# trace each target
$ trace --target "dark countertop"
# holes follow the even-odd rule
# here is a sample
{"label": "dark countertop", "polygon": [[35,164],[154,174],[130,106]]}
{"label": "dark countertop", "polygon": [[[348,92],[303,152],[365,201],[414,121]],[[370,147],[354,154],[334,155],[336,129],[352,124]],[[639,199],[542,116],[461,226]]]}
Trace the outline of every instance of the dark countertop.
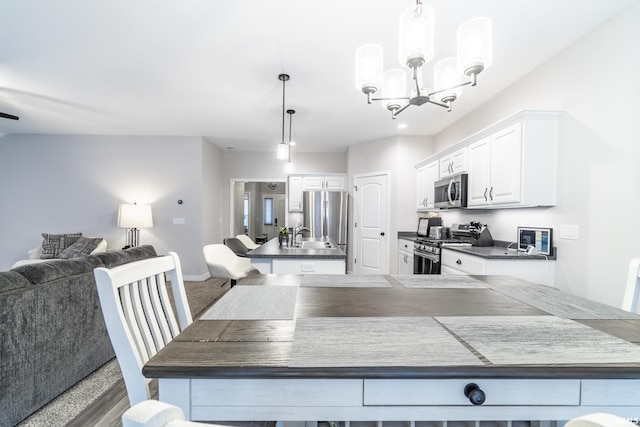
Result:
{"label": "dark countertop", "polygon": [[554,249],[553,256],[537,255],[525,255],[525,253],[516,250],[505,246],[490,246],[486,247],[466,246],[446,246],[446,243],[443,249],[445,249],[480,257],[487,259],[516,260],[556,260],[556,256],[557,250]]}
{"label": "dark countertop", "polygon": [[[522,252],[510,248],[510,246],[515,246],[513,242],[494,240],[495,245],[486,247],[472,246],[445,246],[442,247],[454,251],[487,259],[520,260],[557,260],[557,248],[554,248],[553,256],[537,255],[526,255]],[[402,239],[414,241],[418,238],[415,232],[404,232],[398,231],[398,239]]]}
{"label": "dark countertop", "polygon": [[245,257],[255,259],[265,259],[284,258],[297,259],[301,258],[314,259],[341,259],[346,260],[346,253],[332,240],[324,238],[298,238],[298,242],[307,241],[330,242],[333,248],[329,249],[317,249],[295,248],[281,248],[277,236],[257,248],[247,253]]}

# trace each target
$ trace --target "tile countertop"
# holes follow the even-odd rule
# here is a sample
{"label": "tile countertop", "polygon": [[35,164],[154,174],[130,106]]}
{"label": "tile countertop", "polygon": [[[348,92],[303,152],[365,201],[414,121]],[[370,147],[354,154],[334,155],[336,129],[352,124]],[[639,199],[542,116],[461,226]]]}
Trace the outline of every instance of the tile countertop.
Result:
{"label": "tile countertop", "polygon": [[[557,248],[554,248],[553,256],[537,255],[526,255],[522,252],[516,250],[512,248],[507,249],[509,245],[514,246],[514,242],[494,240],[495,245],[487,247],[467,246],[444,246],[444,248],[454,251],[487,259],[501,259],[506,260],[510,259],[519,260],[557,260]],[[398,239],[402,239],[414,241],[417,239],[416,232],[398,232]]]}

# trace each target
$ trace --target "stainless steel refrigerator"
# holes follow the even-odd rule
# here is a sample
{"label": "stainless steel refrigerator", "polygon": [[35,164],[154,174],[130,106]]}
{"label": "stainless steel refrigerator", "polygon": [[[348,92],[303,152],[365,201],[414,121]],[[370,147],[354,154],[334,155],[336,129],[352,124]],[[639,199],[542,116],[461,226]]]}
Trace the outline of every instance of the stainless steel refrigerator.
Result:
{"label": "stainless steel refrigerator", "polygon": [[303,223],[302,225],[310,229],[310,237],[320,238],[327,237],[331,239],[341,247],[346,253],[347,249],[348,227],[348,202],[349,198],[347,192],[313,191],[305,191],[303,194]]}

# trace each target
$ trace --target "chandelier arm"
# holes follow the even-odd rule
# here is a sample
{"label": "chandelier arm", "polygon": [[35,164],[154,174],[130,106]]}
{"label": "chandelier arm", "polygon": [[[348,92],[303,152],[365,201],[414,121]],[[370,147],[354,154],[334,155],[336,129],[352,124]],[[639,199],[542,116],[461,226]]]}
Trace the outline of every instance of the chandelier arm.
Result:
{"label": "chandelier arm", "polygon": [[421,91],[420,84],[419,84],[417,72],[418,68],[419,67],[415,66],[413,68],[412,66],[413,72],[413,78],[415,85],[417,96],[421,96]]}
{"label": "chandelier arm", "polygon": [[441,107],[446,108],[450,111],[451,110],[450,103],[444,103],[432,100],[433,99],[430,99],[426,102],[428,102]]}
{"label": "chandelier arm", "polygon": [[371,98],[372,101],[385,101],[402,100],[408,100],[411,98],[409,97],[395,97],[391,98]]}
{"label": "chandelier arm", "polygon": [[452,90],[457,88],[466,86],[467,85],[473,85],[473,82],[471,81],[467,82],[465,82],[451,87],[434,91],[428,94],[429,97],[436,94]]}
{"label": "chandelier arm", "polygon": [[399,114],[406,109],[412,104],[408,103],[406,104],[400,108],[396,110],[392,111],[392,118],[395,119],[398,114]]}

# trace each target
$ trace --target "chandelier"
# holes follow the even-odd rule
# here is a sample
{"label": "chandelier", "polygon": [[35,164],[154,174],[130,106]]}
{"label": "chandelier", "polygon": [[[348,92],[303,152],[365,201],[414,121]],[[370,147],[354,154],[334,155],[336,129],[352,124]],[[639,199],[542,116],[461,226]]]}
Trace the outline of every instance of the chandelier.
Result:
{"label": "chandelier", "polygon": [[[374,101],[382,101],[382,107],[392,112],[392,119],[411,105],[418,106],[429,103],[451,110],[451,104],[461,95],[462,87],[468,85],[475,86],[478,74],[491,65],[492,59],[492,25],[490,19],[482,17],[474,18],[461,24],[457,31],[457,57],[447,57],[434,64],[434,81],[433,90],[424,87],[422,80],[422,67],[434,57],[434,12],[430,6],[423,5],[421,0],[416,0],[416,5],[407,9],[399,18],[399,62],[411,70],[411,90],[407,92],[405,71],[401,69],[391,69],[383,73],[383,48],[375,44],[365,44],[356,50],[356,64],[355,77],[356,89],[365,93],[369,105]],[[373,97],[379,90],[381,97]]]}

